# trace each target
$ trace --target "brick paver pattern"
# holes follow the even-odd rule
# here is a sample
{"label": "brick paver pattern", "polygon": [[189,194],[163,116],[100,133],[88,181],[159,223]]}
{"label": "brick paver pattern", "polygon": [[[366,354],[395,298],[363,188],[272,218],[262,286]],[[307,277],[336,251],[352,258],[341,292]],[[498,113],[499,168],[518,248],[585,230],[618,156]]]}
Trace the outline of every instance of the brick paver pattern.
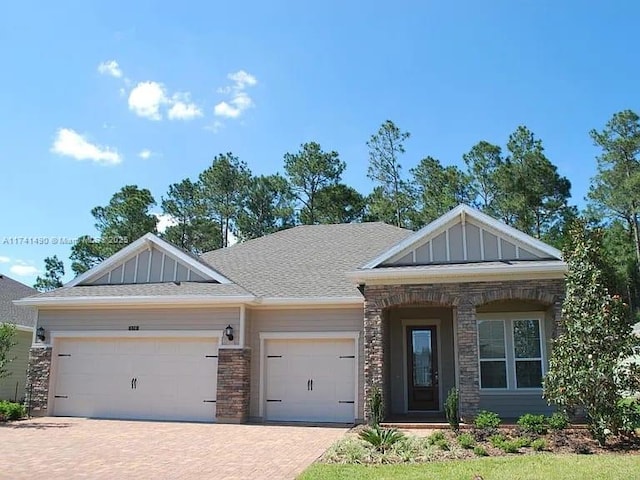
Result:
{"label": "brick paver pattern", "polygon": [[79,479],[208,479],[221,480],[270,479],[293,479],[315,460],[334,442],[345,434],[347,428],[298,426],[209,424],[103,420],[48,417],[0,425],[0,479]]}

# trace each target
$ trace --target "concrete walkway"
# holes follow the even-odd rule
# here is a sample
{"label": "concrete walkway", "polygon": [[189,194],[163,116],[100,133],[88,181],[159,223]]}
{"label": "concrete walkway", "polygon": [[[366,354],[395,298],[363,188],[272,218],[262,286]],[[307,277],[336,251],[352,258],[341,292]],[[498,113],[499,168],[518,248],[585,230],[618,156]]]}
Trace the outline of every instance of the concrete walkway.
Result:
{"label": "concrete walkway", "polygon": [[40,418],[26,421],[0,424],[0,479],[88,479],[247,479],[293,479],[315,460],[335,441],[344,435],[346,428],[296,426],[255,425],[234,425],[78,419],[74,418]]}

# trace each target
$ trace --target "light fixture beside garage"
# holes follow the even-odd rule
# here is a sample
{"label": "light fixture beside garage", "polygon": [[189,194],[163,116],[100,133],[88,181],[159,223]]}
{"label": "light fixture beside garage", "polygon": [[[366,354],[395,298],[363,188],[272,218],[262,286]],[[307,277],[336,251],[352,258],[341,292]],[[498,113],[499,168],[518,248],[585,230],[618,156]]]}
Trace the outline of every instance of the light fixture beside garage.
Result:
{"label": "light fixture beside garage", "polygon": [[230,326],[232,325],[229,325],[225,328],[224,333],[226,337],[227,337],[229,341],[233,341],[234,337],[233,332],[234,332],[233,327]]}
{"label": "light fixture beside garage", "polygon": [[36,332],[36,336],[38,340],[43,341],[45,340],[45,331],[43,327],[41,326],[37,328]]}

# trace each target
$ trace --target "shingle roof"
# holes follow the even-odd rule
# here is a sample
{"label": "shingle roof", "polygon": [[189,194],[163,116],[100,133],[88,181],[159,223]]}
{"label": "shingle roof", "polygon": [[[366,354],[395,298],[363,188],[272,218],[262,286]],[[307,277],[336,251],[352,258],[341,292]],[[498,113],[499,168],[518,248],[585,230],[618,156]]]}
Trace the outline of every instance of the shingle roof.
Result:
{"label": "shingle roof", "polygon": [[32,327],[35,325],[35,313],[29,309],[22,308],[15,306],[12,301],[37,293],[37,290],[14,280],[4,275],[0,275],[0,323],[14,323],[21,326]]}
{"label": "shingle roof", "polygon": [[104,297],[113,296],[124,297],[147,296],[215,296],[238,296],[251,295],[247,291],[238,285],[230,284],[221,284],[210,282],[169,282],[167,283],[131,284],[113,285],[96,285],[65,287],[30,297],[34,298],[61,298],[84,297]]}
{"label": "shingle roof", "polygon": [[226,277],[258,296],[303,298],[310,297],[344,297],[359,295],[355,285],[346,277],[346,273],[362,265],[414,232],[378,222],[365,223],[299,226],[225,248],[205,253],[201,258]]}

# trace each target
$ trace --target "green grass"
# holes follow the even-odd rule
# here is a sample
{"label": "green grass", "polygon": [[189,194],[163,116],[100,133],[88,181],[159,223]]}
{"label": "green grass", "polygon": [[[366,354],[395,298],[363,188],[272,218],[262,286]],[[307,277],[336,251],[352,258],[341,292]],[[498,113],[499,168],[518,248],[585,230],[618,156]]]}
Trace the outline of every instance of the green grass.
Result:
{"label": "green grass", "polygon": [[631,455],[611,454],[587,456],[577,455],[560,455],[542,454],[517,457],[483,458],[471,460],[437,462],[421,464],[379,465],[356,465],[314,464],[300,476],[298,480],[333,480],[338,479],[359,480],[370,479],[389,480],[393,479],[412,480],[470,480],[478,473],[486,480],[531,480],[546,479],[580,480],[587,479],[592,480],[625,479],[640,478],[640,455]]}

